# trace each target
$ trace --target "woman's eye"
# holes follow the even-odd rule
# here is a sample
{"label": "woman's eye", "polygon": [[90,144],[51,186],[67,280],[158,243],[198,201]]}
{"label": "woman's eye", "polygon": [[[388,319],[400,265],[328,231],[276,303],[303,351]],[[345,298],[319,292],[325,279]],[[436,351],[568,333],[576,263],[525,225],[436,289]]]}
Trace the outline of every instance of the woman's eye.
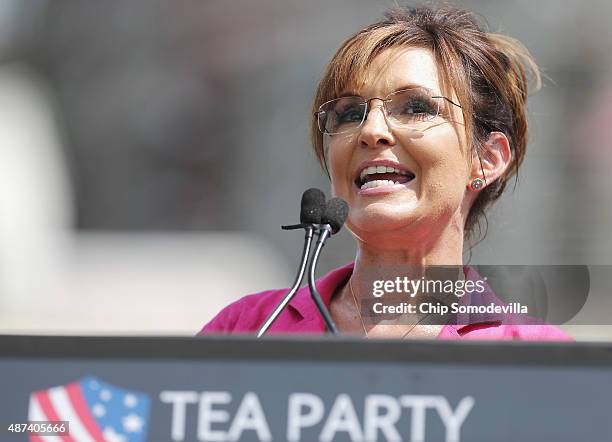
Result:
{"label": "woman's eye", "polygon": [[337,118],[339,123],[345,123],[360,122],[363,116],[361,111],[356,108],[351,108],[337,113]]}
{"label": "woman's eye", "polygon": [[402,108],[402,114],[407,115],[421,115],[425,114],[430,115],[437,115],[437,109],[431,104],[425,101],[417,99],[413,99],[405,102]]}

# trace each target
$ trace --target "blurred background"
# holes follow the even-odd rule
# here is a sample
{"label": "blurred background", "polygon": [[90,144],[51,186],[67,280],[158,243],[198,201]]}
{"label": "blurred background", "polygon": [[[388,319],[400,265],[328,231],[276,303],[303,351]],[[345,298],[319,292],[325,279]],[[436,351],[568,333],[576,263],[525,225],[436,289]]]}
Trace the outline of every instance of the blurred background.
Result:
{"label": "blurred background", "polygon": [[[308,187],[330,188],[309,150],[308,131],[312,94],[324,67],[342,41],[396,4],[389,0],[247,0],[91,2],[67,0],[0,0],[0,333],[109,334],[195,334],[221,307],[247,293],[291,284],[302,246],[302,233],[281,231],[279,225],[298,220],[300,194]],[[491,212],[487,238],[473,249],[471,264],[612,264],[612,136],[608,135],[612,122],[612,5],[609,1],[567,2],[562,0],[468,1],[457,3],[482,15],[492,29],[518,38],[529,48],[546,75],[543,89],[531,98],[531,140],[520,178]],[[354,259],[355,246],[345,230],[324,250],[319,275]],[[612,339],[610,326],[566,326],[577,339]],[[609,285],[593,296],[612,298]]]}

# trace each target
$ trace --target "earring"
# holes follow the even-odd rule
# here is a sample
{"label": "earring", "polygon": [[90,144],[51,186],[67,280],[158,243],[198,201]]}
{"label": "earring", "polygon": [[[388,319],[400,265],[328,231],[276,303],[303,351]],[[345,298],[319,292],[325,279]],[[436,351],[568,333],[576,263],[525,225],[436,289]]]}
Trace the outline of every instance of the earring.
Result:
{"label": "earring", "polygon": [[483,179],[479,178],[476,178],[471,182],[470,187],[473,190],[479,190],[483,187],[485,183]]}

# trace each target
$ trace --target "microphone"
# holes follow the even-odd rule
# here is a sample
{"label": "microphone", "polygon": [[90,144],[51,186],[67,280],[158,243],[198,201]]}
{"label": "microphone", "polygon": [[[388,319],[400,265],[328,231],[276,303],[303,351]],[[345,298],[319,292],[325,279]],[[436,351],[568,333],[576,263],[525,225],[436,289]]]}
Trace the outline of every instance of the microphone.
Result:
{"label": "microphone", "polygon": [[292,287],[268,317],[257,333],[257,338],[262,337],[278,317],[296,293],[303,279],[307,261],[313,237],[313,233],[320,223],[323,213],[326,208],[326,198],[324,193],[320,190],[316,188],[310,188],[303,193],[301,201],[300,220],[300,224],[289,226],[280,226],[284,230],[291,230],[299,228],[305,228],[305,234],[304,243],[301,260],[297,275]]}
{"label": "microphone", "polygon": [[300,222],[303,224],[317,224],[321,223],[321,219],[325,209],[326,209],[326,198],[324,193],[320,190],[316,188],[310,188],[303,193],[301,203]]}
{"label": "microphone", "polygon": [[301,203],[300,224],[288,225],[280,226],[284,230],[293,230],[301,228],[305,228],[309,225],[315,224],[317,225],[321,223],[321,218],[326,206],[326,201],[325,194],[320,190],[316,188],[310,188],[303,193]]}
{"label": "microphone", "polygon": [[321,218],[321,223],[325,224],[329,224],[332,230],[331,233],[336,234],[342,227],[348,215],[349,210],[348,205],[342,198],[337,197],[331,199],[327,204],[324,212]]}
{"label": "microphone", "polygon": [[309,271],[308,282],[312,298],[328,329],[333,335],[339,335],[338,331],[329,312],[325,306],[316,287],[315,280],[315,275],[316,267],[320,253],[328,237],[338,232],[344,223],[348,215],[348,205],[342,198],[332,198],[327,204],[324,212],[321,218],[321,227],[318,231],[318,238],[315,250],[310,264]]}

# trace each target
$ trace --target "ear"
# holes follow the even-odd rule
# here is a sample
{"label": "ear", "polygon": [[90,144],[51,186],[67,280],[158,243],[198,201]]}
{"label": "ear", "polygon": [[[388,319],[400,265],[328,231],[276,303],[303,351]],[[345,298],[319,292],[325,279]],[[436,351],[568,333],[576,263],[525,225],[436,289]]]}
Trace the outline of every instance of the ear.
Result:
{"label": "ear", "polygon": [[[480,154],[474,152],[472,156],[471,172],[467,185],[468,189],[475,191],[481,190],[504,174],[512,160],[512,154],[508,140],[505,134],[501,132],[491,132],[487,140],[481,144],[483,148]],[[474,180],[478,178],[484,181],[480,187],[473,185]]]}

